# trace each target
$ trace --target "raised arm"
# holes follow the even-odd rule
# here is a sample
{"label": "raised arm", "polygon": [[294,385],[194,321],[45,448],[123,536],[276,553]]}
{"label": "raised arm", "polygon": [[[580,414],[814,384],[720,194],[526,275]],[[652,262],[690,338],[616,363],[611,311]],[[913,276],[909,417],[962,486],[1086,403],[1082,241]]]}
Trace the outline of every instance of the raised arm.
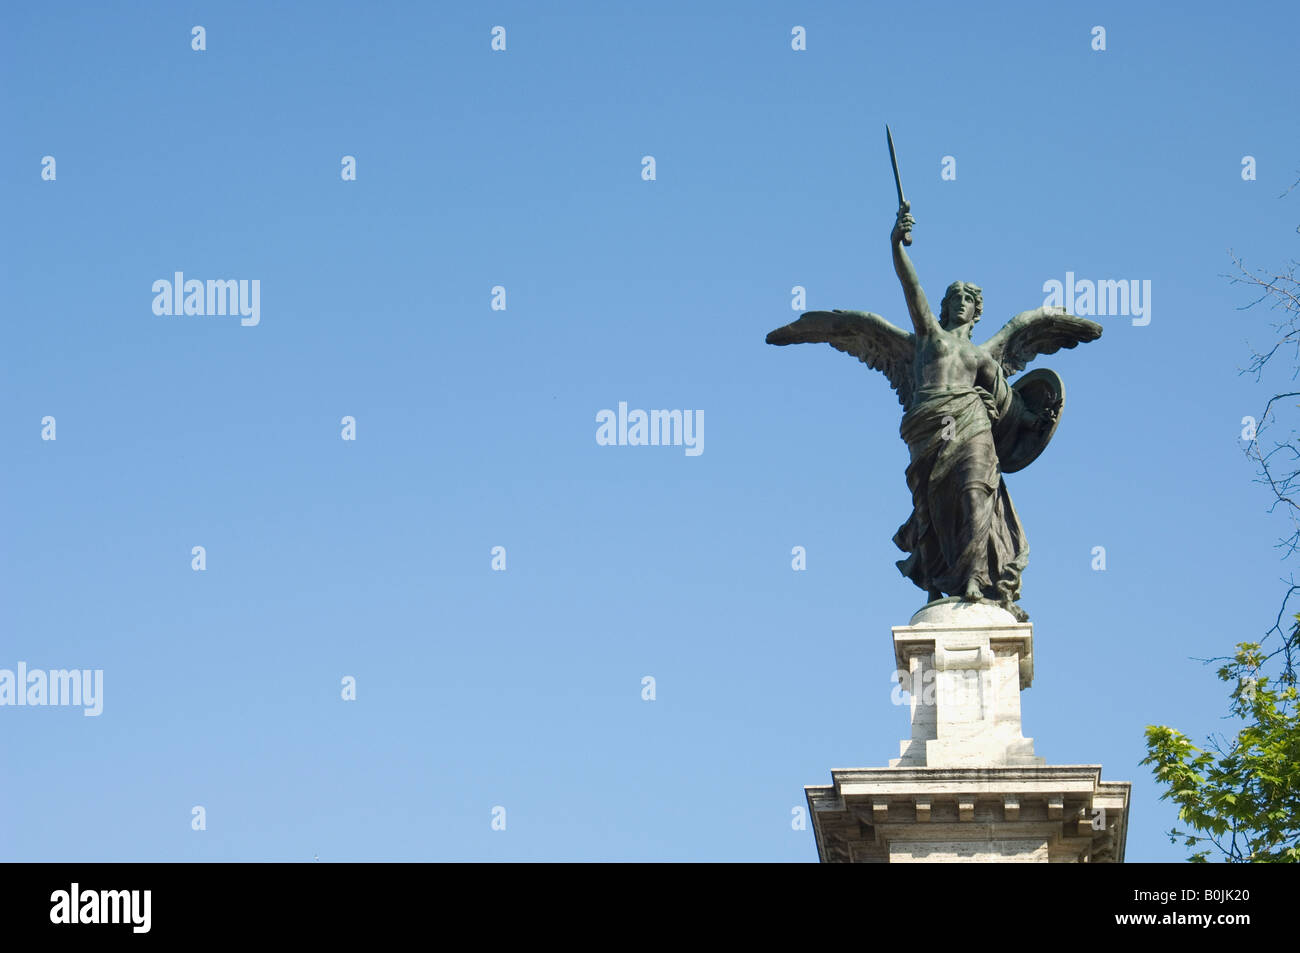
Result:
{"label": "raised arm", "polygon": [[931,311],[914,267],[903,247],[904,235],[910,235],[914,220],[909,211],[910,205],[904,204],[899,210],[896,222],[891,232],[891,248],[895,270],[901,283],[916,335],[923,336],[938,330],[938,323]]}

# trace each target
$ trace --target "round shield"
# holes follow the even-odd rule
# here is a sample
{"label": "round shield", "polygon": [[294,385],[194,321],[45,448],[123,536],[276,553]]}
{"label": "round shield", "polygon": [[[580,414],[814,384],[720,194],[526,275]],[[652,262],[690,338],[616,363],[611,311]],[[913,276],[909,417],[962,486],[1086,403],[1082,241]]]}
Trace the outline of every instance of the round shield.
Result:
{"label": "round shield", "polygon": [[1026,467],[1039,456],[1051,440],[1058,426],[1065,397],[1062,379],[1053,371],[1044,367],[1031,371],[1017,379],[1012,386],[1019,395],[1026,408],[1037,417],[1046,418],[1047,424],[1040,430],[1022,424],[1006,433],[997,446],[1002,473],[1013,473]]}

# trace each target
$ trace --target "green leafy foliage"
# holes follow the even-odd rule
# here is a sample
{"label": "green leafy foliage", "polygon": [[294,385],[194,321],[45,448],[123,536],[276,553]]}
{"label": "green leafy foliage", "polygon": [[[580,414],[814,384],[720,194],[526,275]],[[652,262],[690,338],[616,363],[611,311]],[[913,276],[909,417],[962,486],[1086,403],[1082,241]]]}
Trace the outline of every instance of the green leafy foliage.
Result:
{"label": "green leafy foliage", "polygon": [[1261,672],[1270,658],[1257,643],[1238,643],[1236,655],[1218,670],[1218,677],[1230,686],[1230,713],[1242,723],[1233,741],[1210,739],[1203,750],[1181,733],[1164,725],[1146,727],[1147,756],[1141,764],[1151,764],[1156,778],[1167,788],[1162,797],[1179,805],[1179,818],[1191,831],[1169,830],[1172,844],[1182,838],[1186,847],[1194,848],[1188,861],[1207,862],[1216,852],[1228,862],[1300,862],[1300,720],[1297,713],[1297,687],[1294,673],[1288,665],[1273,685]]}

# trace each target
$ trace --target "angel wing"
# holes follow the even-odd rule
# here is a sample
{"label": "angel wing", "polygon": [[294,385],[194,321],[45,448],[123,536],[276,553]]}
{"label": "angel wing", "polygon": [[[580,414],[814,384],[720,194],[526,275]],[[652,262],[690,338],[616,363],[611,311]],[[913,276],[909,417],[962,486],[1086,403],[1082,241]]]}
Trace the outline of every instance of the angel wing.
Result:
{"label": "angel wing", "polygon": [[1104,330],[1099,324],[1058,310],[1045,307],[1024,312],[1015,316],[989,340],[980,345],[1003,369],[1007,376],[1020,372],[1036,357],[1043,354],[1051,354],[1062,348],[1069,348],[1098,339]]}
{"label": "angel wing", "polygon": [[873,313],[835,310],[806,312],[796,321],[769,333],[765,339],[768,344],[781,346],[800,343],[827,343],[839,350],[854,356],[873,369],[884,372],[904,407],[910,406],[914,377],[915,336]]}

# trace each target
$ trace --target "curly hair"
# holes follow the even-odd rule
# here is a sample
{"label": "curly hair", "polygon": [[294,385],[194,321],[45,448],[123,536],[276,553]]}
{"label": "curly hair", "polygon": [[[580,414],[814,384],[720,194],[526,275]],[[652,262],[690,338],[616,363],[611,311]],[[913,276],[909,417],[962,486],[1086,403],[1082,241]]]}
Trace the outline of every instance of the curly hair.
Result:
{"label": "curly hair", "polygon": [[942,327],[947,328],[947,319],[949,311],[949,303],[952,298],[963,291],[970,292],[974,299],[974,322],[978,322],[981,316],[983,303],[982,298],[982,289],[970,282],[955,281],[947,289],[942,301],[939,322]]}

